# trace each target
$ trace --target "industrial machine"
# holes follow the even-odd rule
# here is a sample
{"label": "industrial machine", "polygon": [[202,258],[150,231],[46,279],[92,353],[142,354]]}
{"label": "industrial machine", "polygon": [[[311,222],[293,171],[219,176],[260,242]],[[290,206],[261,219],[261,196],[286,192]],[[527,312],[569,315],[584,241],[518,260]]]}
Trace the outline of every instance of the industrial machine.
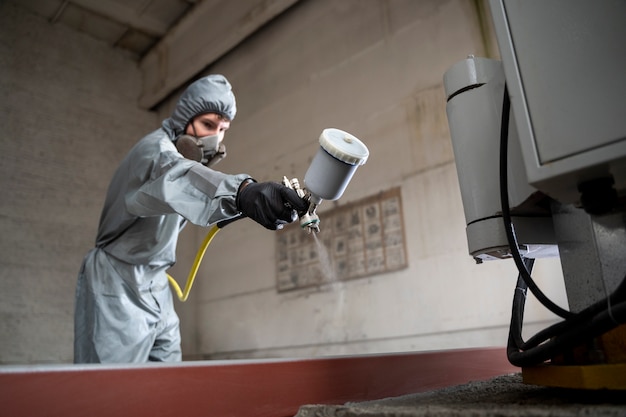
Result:
{"label": "industrial machine", "polygon": [[[520,272],[514,298],[508,346],[509,362],[521,367],[525,382],[568,387],[626,389],[626,104],[626,24],[626,3],[622,1],[555,0],[547,2],[511,0],[489,0],[501,61],[471,56],[451,67],[444,75],[448,118],[466,219],[469,253],[478,262],[512,258]],[[534,259],[546,256],[560,256],[569,308],[558,306],[545,296],[531,276]],[[524,342],[521,336],[525,296],[528,288],[544,306],[563,319]]]}

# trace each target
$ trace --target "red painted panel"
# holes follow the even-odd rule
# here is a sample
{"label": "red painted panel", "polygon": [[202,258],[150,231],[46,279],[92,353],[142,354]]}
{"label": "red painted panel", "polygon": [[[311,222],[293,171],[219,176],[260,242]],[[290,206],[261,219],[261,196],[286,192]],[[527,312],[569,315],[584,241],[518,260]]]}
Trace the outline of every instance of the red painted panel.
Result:
{"label": "red painted panel", "polygon": [[295,360],[225,361],[185,362],[179,365],[151,364],[124,368],[100,365],[86,366],[10,367],[0,368],[0,414],[10,416],[41,416],[58,417],[89,416],[195,416],[262,416],[274,417],[293,416],[302,404],[342,404],[348,401],[364,401],[435,389],[520,371],[508,363],[504,349],[492,348],[435,352],[342,357]]}

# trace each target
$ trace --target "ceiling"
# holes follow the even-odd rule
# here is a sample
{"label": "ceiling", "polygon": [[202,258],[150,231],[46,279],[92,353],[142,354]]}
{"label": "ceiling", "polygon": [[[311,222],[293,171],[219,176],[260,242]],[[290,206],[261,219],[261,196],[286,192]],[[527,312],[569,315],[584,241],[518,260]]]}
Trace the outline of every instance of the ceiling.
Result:
{"label": "ceiling", "polygon": [[[268,22],[299,0],[12,0],[17,4],[46,19],[50,24],[66,26],[102,41],[111,47],[125,52],[138,61],[143,74],[144,82],[139,103],[141,107],[150,108],[156,105],[170,93],[208,66]],[[173,66],[162,57],[179,62],[187,62],[185,66]],[[198,39],[197,33],[202,33],[202,39]]]}
{"label": "ceiling", "polygon": [[66,26],[105,42],[112,47],[127,51],[138,58],[143,57],[179,20],[192,11],[194,5],[203,0],[20,0],[19,4],[36,14],[42,16],[52,24],[58,24]]}

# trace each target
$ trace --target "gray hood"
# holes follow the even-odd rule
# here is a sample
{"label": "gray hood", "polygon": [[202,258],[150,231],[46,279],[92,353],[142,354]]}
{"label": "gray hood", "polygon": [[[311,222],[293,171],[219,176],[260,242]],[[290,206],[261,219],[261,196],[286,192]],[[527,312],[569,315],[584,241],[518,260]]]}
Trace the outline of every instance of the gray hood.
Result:
{"label": "gray hood", "polygon": [[190,85],[181,96],[178,101],[171,117],[164,120],[162,126],[169,136],[173,140],[184,132],[185,127],[195,116],[209,112],[219,114],[232,121],[236,114],[236,102],[231,85],[223,75],[215,74],[201,78]]}

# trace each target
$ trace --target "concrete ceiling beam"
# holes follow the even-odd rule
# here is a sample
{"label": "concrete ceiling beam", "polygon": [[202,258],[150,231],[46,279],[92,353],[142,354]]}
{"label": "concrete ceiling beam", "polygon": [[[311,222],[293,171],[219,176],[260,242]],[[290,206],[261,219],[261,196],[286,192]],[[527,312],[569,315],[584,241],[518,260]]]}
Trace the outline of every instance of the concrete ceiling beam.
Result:
{"label": "concrete ceiling beam", "polygon": [[139,100],[140,107],[147,109],[153,108],[170,94],[257,30],[270,20],[278,15],[299,0],[269,0],[251,1],[205,0],[200,2],[149,51],[140,62],[140,67],[143,77],[143,85]]}

